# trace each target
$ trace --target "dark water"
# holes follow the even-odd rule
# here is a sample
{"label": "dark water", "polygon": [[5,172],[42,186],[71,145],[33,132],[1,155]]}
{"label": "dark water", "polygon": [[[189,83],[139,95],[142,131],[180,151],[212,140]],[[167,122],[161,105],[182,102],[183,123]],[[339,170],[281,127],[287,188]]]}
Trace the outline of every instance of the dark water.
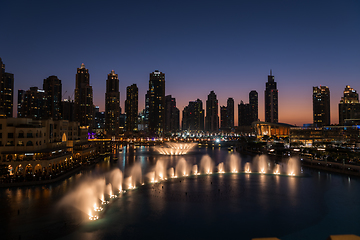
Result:
{"label": "dark water", "polygon": [[[174,166],[180,157],[163,157],[151,153],[148,148],[142,147],[134,151],[120,153],[118,163],[103,162],[93,169],[85,171],[59,183],[43,186],[6,189],[0,189],[0,226],[5,239],[36,239],[40,238],[57,239],[227,239],[249,239],[257,237],[277,237],[281,239],[325,239],[331,234],[360,234],[360,186],[358,178],[305,169],[302,177],[295,177],[252,174],[221,174],[194,176],[181,179],[172,179],[158,184],[149,184],[128,192],[120,198],[113,201],[102,218],[94,222],[84,221],[84,214],[71,207],[59,208],[58,204],[64,195],[74,190],[79,183],[88,177],[99,176],[113,168],[118,167],[124,172],[135,162],[140,162],[145,173],[155,164],[157,159],[162,158],[169,162],[169,166]],[[225,161],[229,156],[227,151],[216,149],[198,149],[193,153],[185,156],[186,160],[194,164],[199,162],[204,154],[209,154],[216,164]],[[251,156],[241,156],[243,166],[246,161],[251,161]]]}

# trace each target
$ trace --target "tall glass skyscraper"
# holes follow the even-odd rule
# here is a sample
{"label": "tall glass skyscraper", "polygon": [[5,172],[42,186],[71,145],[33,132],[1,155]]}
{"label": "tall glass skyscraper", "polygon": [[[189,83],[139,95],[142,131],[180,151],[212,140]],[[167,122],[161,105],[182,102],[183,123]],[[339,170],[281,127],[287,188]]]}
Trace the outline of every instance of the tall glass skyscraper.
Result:
{"label": "tall glass skyscraper", "polygon": [[114,74],[116,73],[113,69],[108,75],[106,82],[105,105],[105,123],[106,135],[110,136],[115,136],[119,134],[120,114],[120,100],[119,83],[118,74]]}
{"label": "tall glass skyscraper", "polygon": [[151,134],[155,134],[159,136],[163,134],[164,130],[165,118],[165,74],[157,70],[153,71],[155,72],[150,73],[149,86],[148,96],[149,102],[149,106],[148,129]]}
{"label": "tall glass skyscraper", "polygon": [[265,98],[265,122],[276,123],[278,122],[278,95],[277,84],[274,80],[274,76],[272,74],[272,70],[270,70],[270,75],[268,75],[268,82],[266,83]]}
{"label": "tall glass skyscraper", "polygon": [[89,132],[92,128],[93,124],[93,114],[94,110],[93,103],[93,90],[89,83],[90,82],[90,78],[89,74],[88,69],[86,69],[84,64],[81,64],[81,68],[77,68],[76,80],[75,93],[75,121],[79,122],[81,126],[89,126]]}

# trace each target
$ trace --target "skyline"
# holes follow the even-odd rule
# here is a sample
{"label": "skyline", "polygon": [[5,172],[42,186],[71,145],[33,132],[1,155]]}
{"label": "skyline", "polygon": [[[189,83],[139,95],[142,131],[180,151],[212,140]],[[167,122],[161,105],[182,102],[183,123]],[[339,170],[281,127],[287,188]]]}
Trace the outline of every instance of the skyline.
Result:
{"label": "skyline", "polygon": [[[94,104],[100,106],[101,111],[105,111],[105,91],[107,75],[113,70],[119,75],[120,85],[120,104],[123,113],[127,87],[135,83],[139,88],[139,112],[144,108],[145,96],[148,87],[149,73],[158,70],[165,73],[166,85],[166,95],[171,95],[176,98],[177,106],[182,114],[183,108],[198,98],[205,104],[208,95],[212,90],[216,93],[220,106],[226,105],[227,98],[232,97],[235,102],[235,125],[237,125],[237,105],[242,100],[248,103],[248,93],[255,89],[259,95],[259,118],[264,121],[264,92],[269,70],[272,69],[279,92],[279,122],[301,125],[305,123],[312,123],[312,87],[324,85],[330,88],[331,124],[338,123],[338,106],[345,86],[349,85],[356,90],[360,90],[359,78],[360,74],[360,31],[358,27],[360,23],[360,3],[356,1],[338,1],[314,3],[310,1],[292,2],[279,1],[274,3],[232,2],[219,3],[215,1],[206,4],[187,2],[178,3],[158,2],[154,4],[146,2],[138,3],[119,3],[113,4],[92,2],[85,5],[78,3],[31,3],[4,2],[4,13],[1,17],[8,38],[0,38],[0,55],[5,65],[6,71],[14,74],[14,106],[17,102],[17,89],[27,90],[33,85],[41,88],[43,79],[55,74],[62,81],[64,98],[72,94],[75,88],[75,78],[76,70],[83,62],[90,73],[90,83],[94,90]],[[85,6],[86,11],[76,11]]]}

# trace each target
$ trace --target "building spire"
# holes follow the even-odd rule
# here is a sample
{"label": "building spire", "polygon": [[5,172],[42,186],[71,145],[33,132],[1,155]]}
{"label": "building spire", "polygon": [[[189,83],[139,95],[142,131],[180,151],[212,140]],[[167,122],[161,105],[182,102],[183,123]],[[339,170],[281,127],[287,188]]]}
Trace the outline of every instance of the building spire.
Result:
{"label": "building spire", "polygon": [[272,76],[272,69],[270,69],[270,76]]}

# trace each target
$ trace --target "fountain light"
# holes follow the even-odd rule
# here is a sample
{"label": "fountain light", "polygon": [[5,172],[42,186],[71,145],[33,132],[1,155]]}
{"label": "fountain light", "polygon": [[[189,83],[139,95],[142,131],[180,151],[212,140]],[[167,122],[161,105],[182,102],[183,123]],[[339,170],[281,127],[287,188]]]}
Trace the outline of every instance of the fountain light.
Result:
{"label": "fountain light", "polygon": [[[94,211],[97,212],[103,211],[103,208],[101,206],[97,207],[96,203],[94,203]],[[89,216],[91,214],[90,212]]]}
{"label": "fountain light", "polygon": [[292,172],[287,175],[291,176],[295,176],[295,174],[296,173]]}
{"label": "fountain light", "polygon": [[260,173],[263,174],[265,173],[265,170],[263,169],[261,169]]}
{"label": "fountain light", "polygon": [[279,171],[278,173],[277,169],[273,174],[279,175],[280,173]]}

